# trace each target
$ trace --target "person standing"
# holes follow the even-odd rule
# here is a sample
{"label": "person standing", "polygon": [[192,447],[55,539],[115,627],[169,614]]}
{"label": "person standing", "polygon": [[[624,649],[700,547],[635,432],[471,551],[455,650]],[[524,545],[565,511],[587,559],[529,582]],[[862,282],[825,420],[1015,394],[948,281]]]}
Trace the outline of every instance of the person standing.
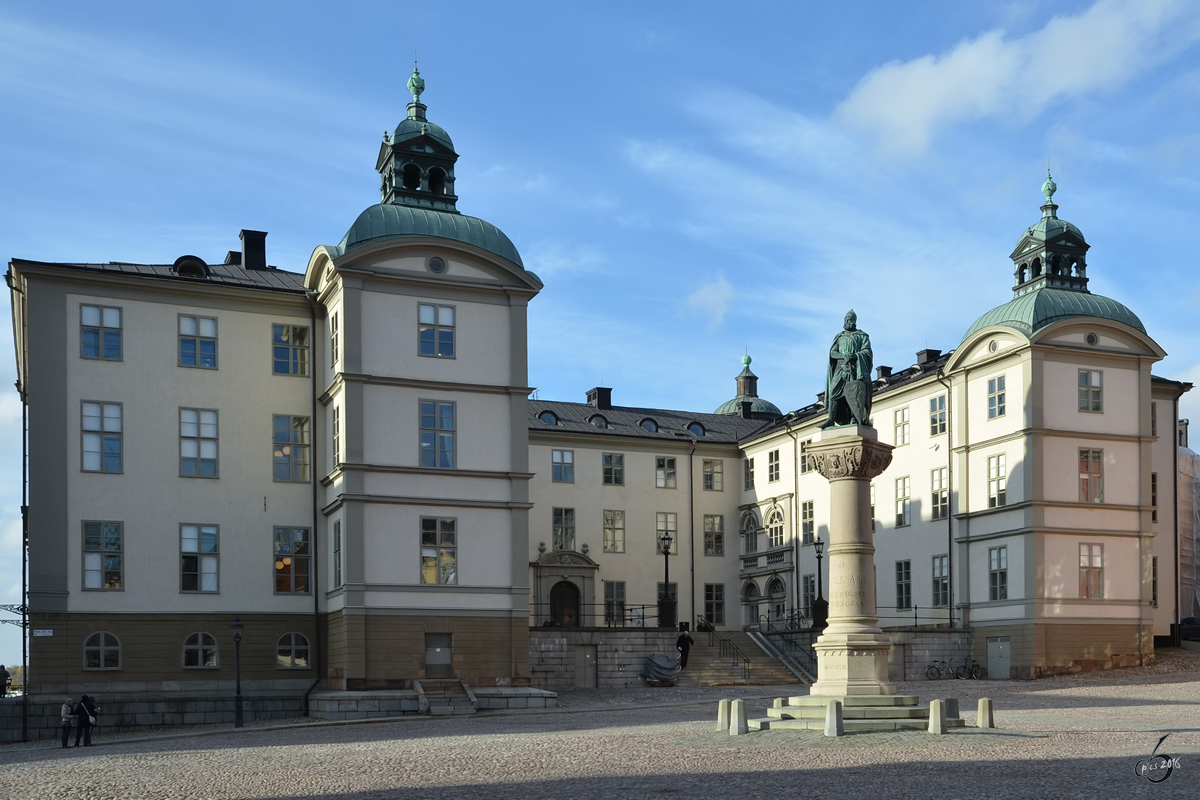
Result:
{"label": "person standing", "polygon": [[60,724],[62,748],[69,748],[68,742],[71,729],[73,727],[74,715],[73,698],[67,697],[62,705],[60,709]]}
{"label": "person standing", "polygon": [[77,726],[74,746],[79,747],[81,738],[84,746],[91,746],[91,731],[96,722],[95,709],[89,696],[84,694],[72,713],[77,719]]}
{"label": "person standing", "polygon": [[7,696],[9,693],[9,685],[12,677],[3,664],[0,664],[0,687],[2,687],[3,692],[2,696]]}
{"label": "person standing", "polygon": [[690,649],[694,645],[694,641],[685,627],[676,641],[676,647],[680,654],[680,668],[686,668],[687,666]]}

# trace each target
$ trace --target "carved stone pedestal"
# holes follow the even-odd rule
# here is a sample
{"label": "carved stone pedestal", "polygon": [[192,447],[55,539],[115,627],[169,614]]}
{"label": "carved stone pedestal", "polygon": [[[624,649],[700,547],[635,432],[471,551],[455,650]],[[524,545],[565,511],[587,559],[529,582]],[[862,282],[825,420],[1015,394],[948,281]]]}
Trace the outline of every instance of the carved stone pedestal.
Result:
{"label": "carved stone pedestal", "polygon": [[831,508],[828,552],[829,560],[829,624],[815,644],[818,660],[819,681],[811,687],[811,696],[830,696],[893,695],[897,688],[888,679],[890,640],[879,628],[876,613],[873,534],[871,528],[870,481],[884,471],[891,462],[893,446],[877,442],[877,433],[872,427],[850,426],[823,431],[820,441],[808,445],[807,453],[816,470],[831,482]]}

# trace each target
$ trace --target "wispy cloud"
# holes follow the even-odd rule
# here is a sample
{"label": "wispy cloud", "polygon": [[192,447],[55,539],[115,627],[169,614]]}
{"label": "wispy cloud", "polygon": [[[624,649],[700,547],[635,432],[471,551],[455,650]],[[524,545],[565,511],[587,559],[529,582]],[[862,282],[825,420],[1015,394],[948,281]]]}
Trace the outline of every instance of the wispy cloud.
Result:
{"label": "wispy cloud", "polygon": [[734,287],[720,274],[714,281],[699,286],[686,298],[685,305],[691,311],[697,313],[704,319],[706,327],[710,330],[714,330],[722,325],[730,304],[736,295]]}

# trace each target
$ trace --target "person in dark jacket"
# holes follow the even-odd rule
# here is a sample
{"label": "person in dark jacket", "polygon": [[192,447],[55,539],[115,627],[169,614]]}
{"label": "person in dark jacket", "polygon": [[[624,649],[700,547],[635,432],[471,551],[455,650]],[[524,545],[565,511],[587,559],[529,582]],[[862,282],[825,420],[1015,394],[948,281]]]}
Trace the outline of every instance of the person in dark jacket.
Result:
{"label": "person in dark jacket", "polygon": [[91,746],[91,731],[94,723],[92,722],[98,712],[91,697],[84,694],[73,712],[77,719],[77,724],[75,742],[76,747],[80,746],[80,739],[82,738],[84,746]]}
{"label": "person in dark jacket", "polygon": [[694,645],[694,641],[689,632],[685,628],[681,633],[676,642],[676,647],[680,654],[680,668],[686,668],[687,666],[690,649]]}

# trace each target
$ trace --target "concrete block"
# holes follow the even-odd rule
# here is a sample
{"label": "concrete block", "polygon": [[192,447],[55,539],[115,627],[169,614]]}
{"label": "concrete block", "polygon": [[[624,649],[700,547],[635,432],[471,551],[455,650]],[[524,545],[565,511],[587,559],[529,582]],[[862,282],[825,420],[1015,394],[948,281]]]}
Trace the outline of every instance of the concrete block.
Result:
{"label": "concrete block", "polygon": [[992,698],[989,697],[979,698],[977,709],[977,728],[995,728],[993,713],[993,709]]}
{"label": "concrete block", "polygon": [[945,706],[945,711],[947,719],[955,719],[960,718],[959,702],[957,698],[947,698],[944,700]]}
{"label": "concrete block", "polygon": [[942,699],[933,699],[930,703],[928,727],[929,734],[941,735],[946,733],[946,721],[947,717],[945,703]]}
{"label": "concrete block", "polygon": [[528,699],[524,697],[514,697],[509,699],[508,703],[508,707],[512,709],[528,708]]}
{"label": "concrete block", "polygon": [[780,708],[785,706],[785,698],[775,698],[772,703],[772,707],[776,708]]}
{"label": "concrete block", "polygon": [[729,735],[743,735],[749,732],[746,709],[744,700],[739,699],[731,701],[730,708],[730,716]]}
{"label": "concrete block", "polygon": [[717,727],[717,731],[728,731],[730,727],[730,709],[731,701],[727,699],[723,699],[718,702]]}
{"label": "concrete block", "polygon": [[824,731],[824,735],[828,737],[839,737],[844,735],[844,723],[841,702],[835,699],[830,699],[826,707],[826,711]]}

